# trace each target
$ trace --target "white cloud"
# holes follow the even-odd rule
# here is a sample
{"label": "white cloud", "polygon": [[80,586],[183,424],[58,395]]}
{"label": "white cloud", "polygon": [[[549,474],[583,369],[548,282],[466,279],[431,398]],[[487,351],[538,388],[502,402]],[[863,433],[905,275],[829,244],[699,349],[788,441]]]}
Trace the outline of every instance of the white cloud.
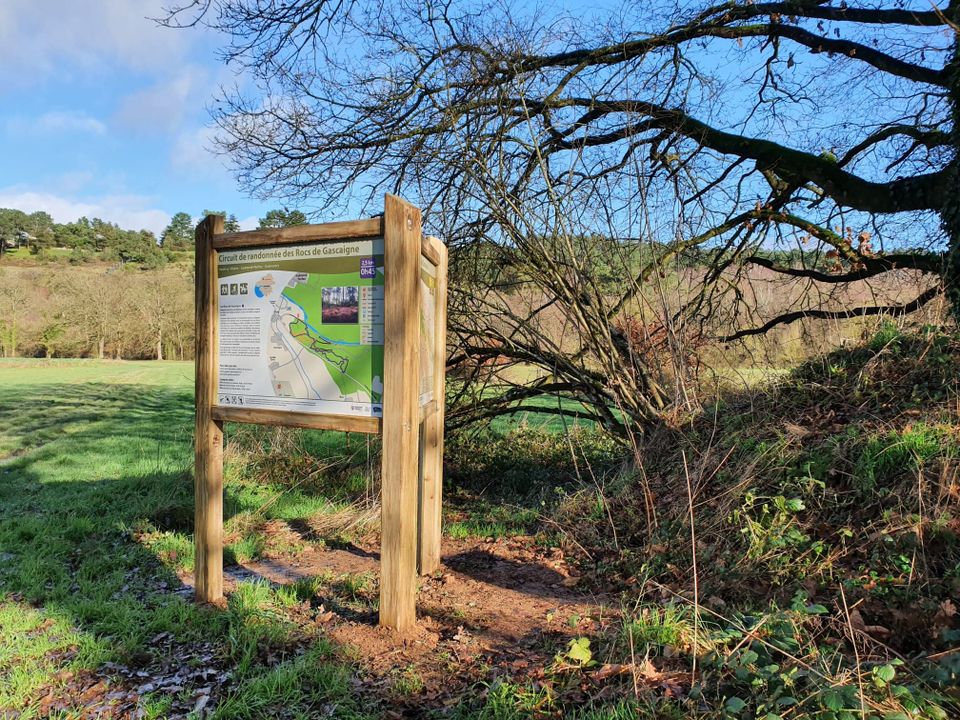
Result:
{"label": "white cloud", "polygon": [[235,188],[235,182],[227,165],[226,158],[217,152],[216,147],[217,128],[205,126],[182,131],[175,136],[171,149],[170,160],[171,169],[177,174],[194,179],[201,178],[206,182],[213,184],[222,189]]}
{"label": "white cloud", "polygon": [[91,185],[99,180],[102,188],[102,179],[99,179],[93,172],[84,170],[78,171],[69,171],[61,173],[54,178],[46,187],[53,188],[59,193],[74,194],[89,189]]}
{"label": "white cloud", "polygon": [[42,210],[49,213],[56,222],[71,222],[81,217],[93,218],[98,217],[117,224],[124,229],[146,229],[158,234],[169,224],[171,215],[165,211],[152,207],[149,198],[137,195],[109,195],[96,198],[74,198],[45,192],[13,188],[0,188],[0,207],[17,209],[30,213]]}
{"label": "white cloud", "polygon": [[20,115],[11,117],[6,123],[6,131],[14,136],[35,135],[49,135],[82,134],[102,135],[106,133],[107,127],[103,122],[83,111],[71,110],[69,111],[49,111],[37,117],[28,117]]}
{"label": "white cloud", "polygon": [[138,133],[173,133],[181,127],[185,118],[191,111],[195,112],[208,99],[209,89],[208,73],[198,66],[186,64],[173,76],[159,81],[152,85],[122,98],[114,119],[118,127]]}
{"label": "white cloud", "polygon": [[244,231],[257,229],[259,225],[259,218],[256,216],[253,216],[240,220],[239,221],[240,229]]}
{"label": "white cloud", "polygon": [[139,71],[154,71],[178,64],[184,57],[188,44],[202,33],[197,30],[175,30],[159,27],[152,18],[163,17],[164,0],[131,1],[127,0],[2,0],[0,9],[0,86],[31,85],[56,71],[60,76],[95,71],[116,66]]}
{"label": "white cloud", "polygon": [[82,111],[51,111],[40,116],[34,126],[41,131],[55,133],[66,133],[75,132],[101,135],[105,133],[107,128],[104,123]]}
{"label": "white cloud", "polygon": [[216,154],[215,140],[217,132],[215,128],[205,126],[179,132],[174,139],[171,155],[171,165],[176,168],[190,171],[207,168],[212,165],[219,168],[223,167],[222,159]]}

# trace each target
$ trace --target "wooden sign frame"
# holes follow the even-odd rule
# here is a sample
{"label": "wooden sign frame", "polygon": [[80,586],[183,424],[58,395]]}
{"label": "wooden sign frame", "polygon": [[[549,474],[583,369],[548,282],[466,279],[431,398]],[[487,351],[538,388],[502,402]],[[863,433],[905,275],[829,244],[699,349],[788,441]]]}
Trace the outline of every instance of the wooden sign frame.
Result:
{"label": "wooden sign frame", "polygon": [[[403,631],[416,622],[416,575],[435,572],[440,562],[446,339],[447,249],[437,238],[422,237],[421,211],[398,197],[386,195],[382,218],[230,233],[223,233],[223,216],[208,215],[196,228],[196,280],[195,589],[199,601],[214,602],[223,597],[223,423],[235,422],[382,434],[381,479],[381,576],[380,625]],[[382,417],[358,417],[217,405],[218,373],[218,252],[222,250],[329,242],[382,237],[384,241],[384,361]],[[421,256],[436,269],[434,335],[432,365],[434,369],[432,402],[420,405]]]}

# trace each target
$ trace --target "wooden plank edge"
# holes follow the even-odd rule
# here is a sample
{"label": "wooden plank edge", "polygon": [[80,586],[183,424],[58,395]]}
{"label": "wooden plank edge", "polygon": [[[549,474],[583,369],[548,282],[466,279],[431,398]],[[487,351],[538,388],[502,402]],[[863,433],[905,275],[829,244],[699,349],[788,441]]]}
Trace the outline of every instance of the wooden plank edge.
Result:
{"label": "wooden plank edge", "polygon": [[440,567],[442,534],[443,466],[445,390],[447,268],[448,248],[439,243],[440,262],[436,267],[437,280],[436,293],[436,328],[434,347],[430,349],[434,355],[434,365],[437,370],[434,376],[433,399],[427,408],[428,412],[422,419],[424,436],[422,462],[422,498],[420,512],[420,528],[418,554],[418,567],[421,574],[431,574]]}
{"label": "wooden plank edge", "polygon": [[216,355],[218,328],[216,281],[216,255],[211,246],[211,237],[223,228],[223,217],[209,216],[196,227],[195,278],[195,316],[196,338],[195,369],[195,466],[194,492],[195,512],[195,587],[197,599],[202,602],[215,602],[222,598],[223,540],[223,443],[222,424],[212,417],[211,409],[215,402],[218,370]]}
{"label": "wooden plank edge", "polygon": [[436,236],[424,236],[421,240],[421,254],[435,267],[441,265],[441,248],[443,248],[443,244]]}
{"label": "wooden plank edge", "polygon": [[382,420],[376,417],[345,416],[262,409],[242,408],[214,405],[211,411],[213,418],[223,422],[232,422],[312,429],[333,430],[371,434],[381,433]]}
{"label": "wooden plank edge", "polygon": [[212,247],[217,250],[227,250],[251,247],[260,247],[314,241],[318,242],[356,239],[382,236],[382,217],[308,225],[303,225],[284,228],[275,228],[219,234],[213,237]]}
{"label": "wooden plank edge", "polygon": [[421,212],[400,198],[387,194],[384,201],[385,276],[390,279],[385,283],[384,352],[384,415],[381,460],[381,545],[379,625],[404,632],[416,623],[419,441],[419,346],[420,272],[422,237]]}

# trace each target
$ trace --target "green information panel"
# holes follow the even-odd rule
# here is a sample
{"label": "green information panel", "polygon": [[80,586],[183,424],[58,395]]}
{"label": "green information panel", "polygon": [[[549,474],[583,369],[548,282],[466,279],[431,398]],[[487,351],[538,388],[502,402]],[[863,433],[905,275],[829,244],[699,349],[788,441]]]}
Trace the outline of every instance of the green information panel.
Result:
{"label": "green information panel", "polygon": [[337,415],[382,417],[384,318],[383,238],[223,251],[218,254],[218,355],[219,359],[218,404],[222,406],[285,410]]}

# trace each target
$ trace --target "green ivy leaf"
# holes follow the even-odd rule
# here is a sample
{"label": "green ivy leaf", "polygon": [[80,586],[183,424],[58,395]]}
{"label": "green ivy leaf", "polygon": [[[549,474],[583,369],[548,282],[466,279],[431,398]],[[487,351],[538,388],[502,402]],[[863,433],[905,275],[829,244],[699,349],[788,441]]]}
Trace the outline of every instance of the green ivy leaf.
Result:
{"label": "green ivy leaf", "polygon": [[740,662],[745,665],[755,663],[759,659],[759,655],[754,651],[750,650],[746,650],[741,653],[740,658]]}
{"label": "green ivy leaf", "polygon": [[890,683],[894,678],[896,674],[895,668],[889,664],[884,665],[873,668],[873,675],[884,684],[884,685]]}
{"label": "green ivy leaf", "polygon": [[572,639],[569,644],[567,652],[567,656],[570,660],[578,663],[581,665],[587,665],[592,659],[592,653],[590,649],[590,639],[582,637],[580,638]]}
{"label": "green ivy leaf", "polygon": [[747,703],[741,697],[733,696],[726,701],[726,711],[736,714],[741,712],[746,707]]}

